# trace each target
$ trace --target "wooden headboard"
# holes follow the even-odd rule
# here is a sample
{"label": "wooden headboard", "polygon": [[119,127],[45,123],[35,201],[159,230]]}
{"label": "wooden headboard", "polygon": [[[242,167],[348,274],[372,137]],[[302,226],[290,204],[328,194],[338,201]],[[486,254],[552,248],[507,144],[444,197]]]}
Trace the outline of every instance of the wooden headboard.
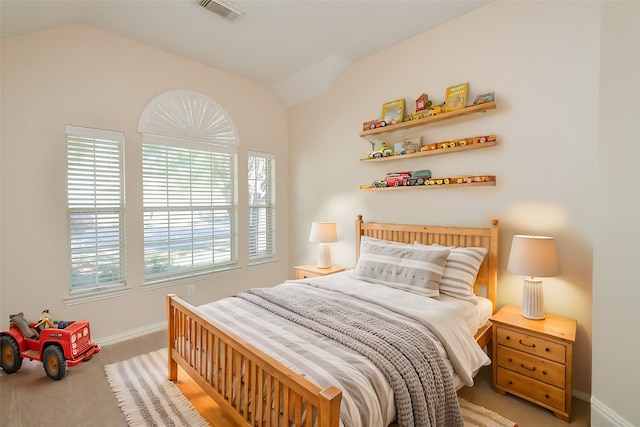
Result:
{"label": "wooden headboard", "polygon": [[399,224],[383,223],[364,223],[362,215],[358,215],[356,221],[356,263],[359,258],[361,237],[365,236],[402,243],[412,244],[416,241],[423,244],[438,244],[446,246],[465,247],[485,247],[488,251],[479,271],[474,287],[474,291],[477,295],[481,287],[486,288],[486,297],[492,301],[494,314],[496,309],[498,250],[498,219],[491,219],[491,227],[483,228]]}

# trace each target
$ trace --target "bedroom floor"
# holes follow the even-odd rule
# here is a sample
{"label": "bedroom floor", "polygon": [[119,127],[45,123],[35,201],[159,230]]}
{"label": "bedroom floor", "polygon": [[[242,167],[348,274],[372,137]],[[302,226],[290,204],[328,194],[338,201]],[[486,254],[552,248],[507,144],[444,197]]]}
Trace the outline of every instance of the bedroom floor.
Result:
{"label": "bedroom floor", "polygon": [[[104,347],[91,361],[69,368],[67,375],[62,381],[52,381],[46,376],[40,363],[25,360],[20,371],[9,376],[0,369],[0,425],[10,427],[36,426],[44,423],[51,426],[82,426],[86,425],[112,427],[127,425],[104,375],[104,365],[127,359],[135,356],[166,347],[166,336],[164,331],[133,340]],[[518,423],[519,427],[560,427],[570,425],[555,418],[551,412],[511,395],[501,396],[493,391],[491,368],[487,367],[481,370],[476,378],[476,387],[462,389],[458,392],[460,396],[473,403],[488,408]],[[590,426],[590,403],[573,398],[573,418],[571,426]]]}

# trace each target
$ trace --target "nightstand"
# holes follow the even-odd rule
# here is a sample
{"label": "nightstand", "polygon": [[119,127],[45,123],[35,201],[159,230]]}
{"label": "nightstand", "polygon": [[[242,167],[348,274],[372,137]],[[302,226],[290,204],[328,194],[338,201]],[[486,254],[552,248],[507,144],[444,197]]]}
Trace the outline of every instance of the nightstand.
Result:
{"label": "nightstand", "polygon": [[340,272],[346,269],[343,267],[333,266],[326,268],[318,268],[317,265],[312,264],[310,265],[300,265],[294,267],[295,271],[295,279],[313,278],[312,277],[324,276]]}
{"label": "nightstand", "polygon": [[572,378],[572,351],[575,340],[577,321],[549,314],[542,320],[532,320],[522,317],[520,308],[512,306],[505,306],[490,318],[493,324],[493,382],[495,391],[503,395],[508,392],[553,411],[556,417],[569,423],[571,418]]}

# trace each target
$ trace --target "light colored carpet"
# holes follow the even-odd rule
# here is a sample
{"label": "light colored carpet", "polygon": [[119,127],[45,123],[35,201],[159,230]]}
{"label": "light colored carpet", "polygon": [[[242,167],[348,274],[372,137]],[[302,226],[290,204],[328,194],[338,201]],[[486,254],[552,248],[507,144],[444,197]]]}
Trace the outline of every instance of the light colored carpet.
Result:
{"label": "light colored carpet", "polygon": [[[118,403],[127,420],[129,426],[176,426],[205,427],[209,425],[200,415],[188,400],[173,383],[167,380],[167,355],[166,348],[123,361],[110,364],[104,367],[106,376]],[[460,403],[466,427],[517,427],[517,424],[494,412],[460,398]]]}

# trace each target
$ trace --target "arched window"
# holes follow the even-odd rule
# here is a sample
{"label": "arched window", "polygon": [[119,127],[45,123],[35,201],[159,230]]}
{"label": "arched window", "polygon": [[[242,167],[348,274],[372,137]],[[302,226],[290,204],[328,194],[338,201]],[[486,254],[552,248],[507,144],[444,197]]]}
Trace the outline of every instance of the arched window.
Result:
{"label": "arched window", "polygon": [[145,284],[206,273],[233,267],[237,261],[237,158],[238,136],[234,125],[226,111],[210,98],[193,91],[177,90],[163,93],[152,100],[142,112],[138,128],[143,137],[143,189]]}

